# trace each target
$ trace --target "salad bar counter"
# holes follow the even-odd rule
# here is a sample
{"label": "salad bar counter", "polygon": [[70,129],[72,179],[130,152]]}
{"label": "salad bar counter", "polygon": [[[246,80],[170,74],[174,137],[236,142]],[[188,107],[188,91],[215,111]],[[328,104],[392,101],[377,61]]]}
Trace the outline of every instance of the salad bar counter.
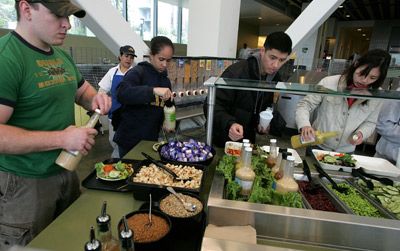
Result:
{"label": "salad bar counter", "polygon": [[[366,195],[365,191],[369,189],[363,181],[351,177],[349,173],[341,172],[329,172],[337,184],[337,189],[333,189],[326,178],[319,178],[316,172],[312,172],[312,182],[309,182],[307,177],[302,174],[302,170],[296,169],[294,177],[299,185],[299,192],[302,196],[304,202],[299,206],[296,198],[291,198],[286,201],[273,199],[263,204],[258,201],[252,202],[229,198],[229,189],[227,179],[220,172],[216,172],[213,181],[208,202],[208,213],[209,219],[208,223],[220,226],[243,226],[250,225],[256,229],[258,250],[262,250],[263,245],[308,250],[396,250],[400,244],[399,236],[400,232],[400,223],[397,219],[397,213],[399,209],[396,204],[399,191],[397,186],[387,186],[373,182],[378,186],[373,190],[368,192],[376,197]],[[307,158],[306,164],[314,165],[315,159]],[[249,245],[244,250],[255,250],[253,245]],[[262,196],[257,192],[259,198],[267,197],[267,192]],[[322,199],[331,202],[321,203]],[[217,171],[221,168],[217,166]]]}

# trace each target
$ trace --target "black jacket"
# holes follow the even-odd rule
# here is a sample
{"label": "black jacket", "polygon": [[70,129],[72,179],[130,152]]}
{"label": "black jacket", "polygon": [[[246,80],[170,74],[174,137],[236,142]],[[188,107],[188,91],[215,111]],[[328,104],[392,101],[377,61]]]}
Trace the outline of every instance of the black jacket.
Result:
{"label": "black jacket", "polygon": [[[141,140],[148,140],[155,141],[158,139],[159,131],[163,122],[163,110],[164,102],[153,94],[153,87],[166,87],[171,89],[171,84],[166,72],[159,73],[149,62],[142,62],[127,72],[121,82],[117,91],[117,99],[122,105],[119,124],[114,137],[114,141],[120,146],[126,149],[130,149],[134,146]],[[113,119],[114,121],[114,112]]]}
{"label": "black jacket", "polygon": [[[230,127],[234,122],[242,125],[244,129],[244,138],[248,138],[251,142],[255,142],[256,131],[259,118],[258,117],[260,112],[272,104],[273,100],[273,93],[269,92],[264,92],[237,90],[222,89],[218,88],[216,92],[216,96],[214,112],[213,135],[213,144],[219,147],[223,147],[226,141],[232,140],[228,136]],[[255,57],[251,57],[246,60],[242,60],[232,65],[225,70],[221,76],[224,78],[240,79],[257,80],[265,80],[267,76],[260,76],[260,71],[259,58]],[[275,74],[271,81],[280,81],[279,74]]]}

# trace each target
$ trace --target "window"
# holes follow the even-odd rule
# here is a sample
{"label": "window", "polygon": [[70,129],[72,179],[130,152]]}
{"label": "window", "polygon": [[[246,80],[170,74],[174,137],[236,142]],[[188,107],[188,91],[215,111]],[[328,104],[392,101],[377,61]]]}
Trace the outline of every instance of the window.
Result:
{"label": "window", "polygon": [[91,32],[89,28],[88,28],[82,23],[80,19],[72,15],[69,18],[71,26],[71,28],[68,32],[68,34],[80,35],[85,36],[94,37],[95,35]]}
{"label": "window", "polygon": [[154,7],[154,0],[128,0],[128,8],[127,6],[128,12],[128,21],[135,32],[145,40],[150,40],[153,36],[153,28],[154,10],[153,5]]}
{"label": "window", "polygon": [[181,37],[181,43],[183,44],[187,44],[188,42],[188,35],[189,17],[189,9],[187,8],[182,8],[182,20]]}
{"label": "window", "polygon": [[158,24],[157,31],[158,29],[157,35],[162,35],[167,37],[171,39],[171,41],[177,43],[178,41],[178,7],[177,5],[173,5],[162,1],[158,1]]}
{"label": "window", "polygon": [[15,0],[1,0],[0,3],[0,28],[10,29],[14,29],[16,26],[16,20],[17,22],[15,7],[14,9]]}

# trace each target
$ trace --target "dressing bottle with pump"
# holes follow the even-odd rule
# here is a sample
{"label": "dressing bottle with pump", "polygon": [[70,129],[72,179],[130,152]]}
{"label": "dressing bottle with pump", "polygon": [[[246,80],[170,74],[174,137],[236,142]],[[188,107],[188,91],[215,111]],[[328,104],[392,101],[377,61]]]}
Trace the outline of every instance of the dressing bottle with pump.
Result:
{"label": "dressing bottle with pump", "polygon": [[249,196],[251,192],[252,187],[255,176],[255,173],[252,168],[251,164],[252,148],[250,147],[246,147],[245,149],[245,153],[242,160],[243,166],[235,171],[235,180],[241,187],[240,195],[244,196]]}
{"label": "dressing bottle with pump", "polygon": [[[56,160],[55,163],[60,166],[70,171],[72,171],[76,169],[79,163],[83,156],[83,154],[78,151],[69,151],[64,149],[60,154]],[[87,123],[84,127],[87,128],[94,128],[99,119],[101,115],[100,109],[96,109],[94,114],[92,115]]]}

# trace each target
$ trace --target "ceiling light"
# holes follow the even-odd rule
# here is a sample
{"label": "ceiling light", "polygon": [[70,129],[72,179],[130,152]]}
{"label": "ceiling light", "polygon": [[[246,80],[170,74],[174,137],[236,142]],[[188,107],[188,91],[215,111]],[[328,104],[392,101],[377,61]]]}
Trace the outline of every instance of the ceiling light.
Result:
{"label": "ceiling light", "polygon": [[347,13],[346,18],[349,18],[351,16],[348,14]]}
{"label": "ceiling light", "polygon": [[363,30],[360,28],[358,28],[357,31],[359,31],[359,32]]}
{"label": "ceiling light", "polygon": [[361,35],[364,37],[367,35],[364,33]]}
{"label": "ceiling light", "polygon": [[339,5],[338,8],[343,8],[343,5]]}
{"label": "ceiling light", "polygon": [[370,38],[366,38],[367,41],[371,39]]}
{"label": "ceiling light", "polygon": [[258,20],[262,20],[262,17],[258,17]]}

